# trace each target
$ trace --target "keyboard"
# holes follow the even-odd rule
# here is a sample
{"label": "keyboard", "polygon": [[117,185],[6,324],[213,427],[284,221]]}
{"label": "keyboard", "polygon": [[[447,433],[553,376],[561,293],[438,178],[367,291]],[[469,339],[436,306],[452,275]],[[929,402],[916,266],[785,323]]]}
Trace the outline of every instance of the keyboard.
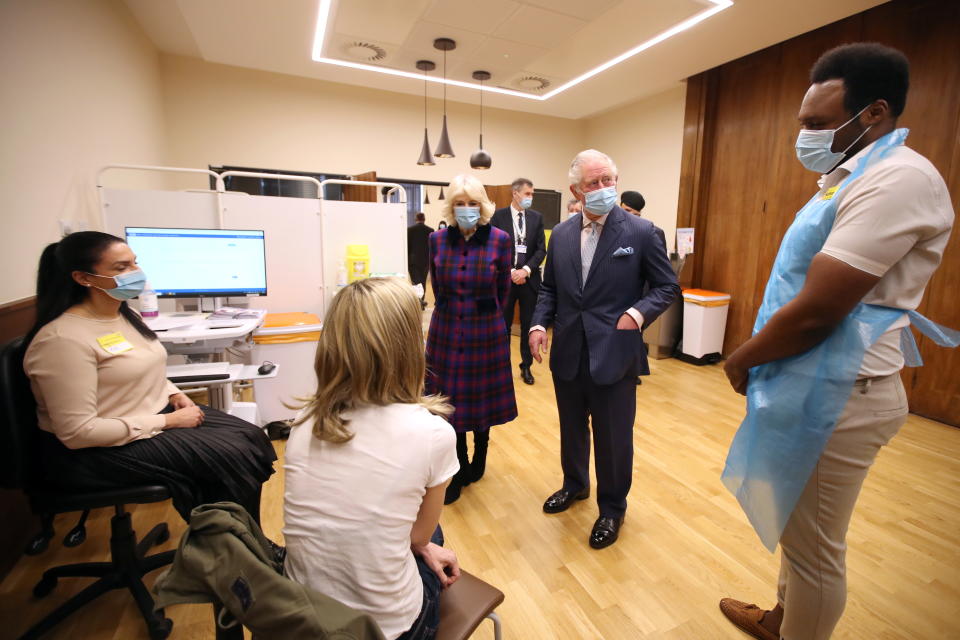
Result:
{"label": "keyboard", "polygon": [[181,365],[173,365],[167,367],[167,378],[174,383],[222,380],[230,378],[229,370],[230,362],[217,362],[215,363],[208,363]]}

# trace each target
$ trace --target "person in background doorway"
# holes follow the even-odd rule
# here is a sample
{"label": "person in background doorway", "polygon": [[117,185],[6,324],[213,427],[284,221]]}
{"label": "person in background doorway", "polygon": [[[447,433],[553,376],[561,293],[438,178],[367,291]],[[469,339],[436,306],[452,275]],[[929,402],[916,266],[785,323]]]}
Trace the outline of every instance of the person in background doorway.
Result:
{"label": "person in background doorway", "polygon": [[[517,415],[508,337],[503,328],[503,310],[510,292],[512,248],[509,235],[490,224],[494,209],[481,182],[470,175],[459,175],[448,186],[443,215],[449,226],[430,235],[430,282],[436,299],[426,344],[427,377],[426,384],[427,393],[447,396],[455,409],[450,421],[457,433],[456,449],[461,468],[447,488],[445,504],[457,500],[463,487],[482,478],[485,471],[490,427],[512,421]],[[474,432],[474,455],[472,464],[468,458],[466,433]]]}
{"label": "person in background doorway", "polygon": [[[642,218],[642,212],[646,203],[644,197],[638,191],[624,191],[621,195],[621,208],[625,211]],[[654,230],[662,245],[665,253],[667,252],[666,248],[665,235],[662,229],[655,225]],[[642,377],[650,374],[648,367],[644,367],[636,379],[636,385],[642,385]],[[644,349],[646,347],[644,342]]]}
{"label": "person in background doorway", "polygon": [[441,396],[424,396],[424,359],[421,312],[410,286],[398,278],[367,278],[350,283],[334,298],[317,345],[315,368],[318,385],[295,422],[286,446],[285,461],[284,535],[288,550],[284,571],[292,579],[373,617],[387,639],[424,640],[432,639],[439,622],[440,592],[459,578],[459,567],[455,553],[443,547],[439,522],[446,485],[457,470],[454,435],[442,417],[453,411]]}
{"label": "person in background doorway", "polygon": [[575,199],[571,199],[567,204],[567,218],[572,217],[577,214],[582,213],[582,204],[579,200]]}
{"label": "person in background doorway", "polygon": [[642,215],[642,211],[646,204],[643,195],[636,191],[624,191],[621,195],[621,207],[627,212],[638,216]]}
{"label": "person in background doorway", "polygon": [[512,184],[512,204],[495,211],[491,224],[509,234],[513,243],[513,255],[510,293],[503,311],[503,317],[509,339],[515,309],[519,301],[521,372],[522,381],[531,386],[535,381],[530,369],[533,361],[527,338],[541,280],[540,266],[546,255],[545,237],[542,214],[530,208],[532,204],[534,190],[532,182],[524,178],[517,178]]}
{"label": "person in background doorway", "polygon": [[616,542],[624,518],[633,472],[633,430],[637,397],[635,379],[647,362],[640,331],[660,315],[680,292],[677,279],[650,221],[630,215],[617,206],[617,169],[610,156],[590,148],[576,155],[569,170],[570,191],[584,204],[584,212],[559,224],[552,233],[542,284],[529,336],[531,351],[538,362],[549,344],[545,328],[554,327],[554,342],[550,358],[561,431],[562,487],[545,500],[543,512],[555,514],[568,509],[574,501],[589,498],[589,468],[591,427],[593,433],[599,514],[589,537],[590,546],[599,550]]}
{"label": "person in background doorway", "polygon": [[[408,227],[407,233],[408,267],[410,277],[412,284],[425,286],[429,265],[429,236],[435,230],[425,224],[425,214],[419,211],[415,217],[415,224]],[[425,294],[421,298],[421,309],[426,307]]]}
{"label": "person in background doorway", "polygon": [[[949,329],[934,327],[915,311],[948,243],[955,217],[946,183],[931,162],[903,144],[909,131],[896,125],[907,101],[910,63],[900,51],[875,43],[854,43],[830,49],[814,63],[798,115],[800,130],[795,144],[798,160],[817,177],[818,191],[800,211],[784,237],[769,279],[752,337],[731,354],[723,366],[734,390],[747,396],[747,415],[731,446],[722,480],[740,501],[768,549],[780,544],[781,559],[775,606],[770,611],[726,597],[719,602],[720,610],[733,624],[760,640],[825,640],[830,638],[845,609],[847,590],[845,558],[847,529],[863,483],[880,449],[894,437],[907,419],[908,405],[900,375],[911,322],[927,335],[949,335]],[[911,628],[911,620],[896,620],[894,632]]]}
{"label": "person in background doorway", "polygon": [[445,220],[441,220],[438,224],[438,230],[443,229],[447,228],[447,224]]}

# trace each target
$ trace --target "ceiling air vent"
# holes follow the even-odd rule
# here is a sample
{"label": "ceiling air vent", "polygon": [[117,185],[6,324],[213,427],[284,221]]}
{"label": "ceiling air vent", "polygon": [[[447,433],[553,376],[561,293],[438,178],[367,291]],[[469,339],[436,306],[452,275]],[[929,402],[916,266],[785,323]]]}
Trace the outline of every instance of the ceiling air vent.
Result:
{"label": "ceiling air vent", "polygon": [[356,60],[366,62],[377,62],[383,60],[387,55],[386,49],[371,43],[360,41],[353,41],[344,44],[344,52],[350,57]]}
{"label": "ceiling air vent", "polygon": [[523,76],[514,82],[518,88],[529,91],[541,91],[551,85],[550,80],[540,76]]}

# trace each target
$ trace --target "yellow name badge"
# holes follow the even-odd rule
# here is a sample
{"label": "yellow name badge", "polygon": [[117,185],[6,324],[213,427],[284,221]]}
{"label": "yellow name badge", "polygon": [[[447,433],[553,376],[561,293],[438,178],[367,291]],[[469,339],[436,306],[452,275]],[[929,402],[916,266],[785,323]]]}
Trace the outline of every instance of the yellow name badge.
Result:
{"label": "yellow name badge", "polygon": [[97,340],[101,347],[107,352],[114,355],[129,351],[134,348],[120,332],[113,333],[98,337]]}
{"label": "yellow name badge", "polygon": [[830,200],[835,194],[839,189],[841,187],[839,185],[828,188],[824,194],[821,198],[823,200]]}

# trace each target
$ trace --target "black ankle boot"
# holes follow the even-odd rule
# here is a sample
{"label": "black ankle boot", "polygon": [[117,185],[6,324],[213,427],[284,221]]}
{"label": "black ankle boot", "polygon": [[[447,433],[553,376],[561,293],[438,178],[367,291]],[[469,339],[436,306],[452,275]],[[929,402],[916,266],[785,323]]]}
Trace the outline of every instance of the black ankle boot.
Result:
{"label": "black ankle boot", "polygon": [[460,481],[459,477],[460,473],[456,473],[445,490],[444,505],[449,505],[459,499],[463,486]]}
{"label": "black ankle boot", "polygon": [[455,482],[459,483],[461,487],[467,487],[472,481],[472,473],[468,455],[466,433],[457,432],[456,437],[456,451],[460,469],[455,475],[451,485]]}
{"label": "black ankle boot", "polygon": [[489,429],[474,432],[474,457],[470,467],[471,474],[470,477],[472,482],[477,482],[483,477],[485,470],[489,439]]}

